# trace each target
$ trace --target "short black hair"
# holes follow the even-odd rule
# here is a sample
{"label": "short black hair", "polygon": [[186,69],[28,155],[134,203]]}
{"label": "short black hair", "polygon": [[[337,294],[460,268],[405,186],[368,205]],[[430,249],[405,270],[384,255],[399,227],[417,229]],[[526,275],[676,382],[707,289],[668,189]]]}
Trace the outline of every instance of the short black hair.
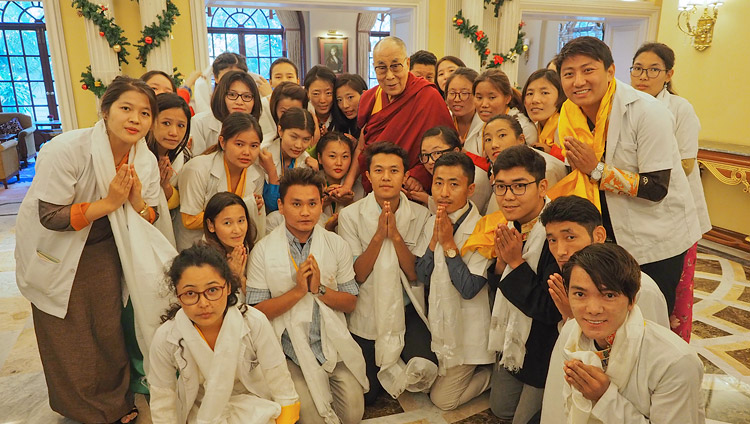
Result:
{"label": "short black hair", "polygon": [[299,73],[297,65],[294,62],[289,59],[284,57],[280,57],[272,62],[272,63],[269,70],[269,80],[272,78],[274,66],[284,63],[288,64],[292,66],[298,79],[299,79]]}
{"label": "short black hair", "polygon": [[248,72],[247,62],[245,57],[236,53],[230,52],[224,52],[215,58],[212,64],[212,69],[215,79],[217,79],[216,84],[219,84],[218,75],[222,70],[233,67],[236,67],[244,72]]}
{"label": "short black hair", "polygon": [[523,135],[523,129],[521,125],[516,116],[505,114],[499,114],[492,117],[487,121],[483,127],[482,132],[482,136],[484,136],[484,133],[488,125],[492,122],[498,120],[503,120],[507,122],[514,134],[517,139]]}
{"label": "short black hair", "polygon": [[[325,66],[319,65],[314,65],[306,74],[303,83],[305,89],[309,91],[310,85],[314,82],[318,80],[322,80],[331,84],[332,91],[336,81],[336,76],[334,72]],[[334,94],[334,101],[335,99],[335,92]]]}
{"label": "short black hair", "polygon": [[408,153],[401,147],[392,142],[386,141],[380,141],[368,146],[365,151],[365,156],[366,170],[370,170],[372,159],[375,155],[382,154],[389,154],[399,156],[402,160],[405,172],[409,170],[409,160]]}
{"label": "short black hair", "polygon": [[436,66],[438,60],[435,54],[429,51],[423,50],[419,50],[410,56],[410,71],[414,65],[419,64]]}
{"label": "short black hair", "polygon": [[212,95],[210,104],[213,115],[217,120],[222,121],[227,118],[230,113],[227,107],[225,98],[233,82],[239,81],[243,83],[248,87],[253,98],[253,106],[250,114],[258,121],[261,113],[261,98],[256,84],[252,77],[245,71],[228,71],[217,84],[215,89]]}
{"label": "short black hair", "polygon": [[283,204],[284,199],[289,187],[296,185],[305,186],[316,186],[322,199],[323,189],[326,183],[324,177],[320,172],[310,168],[294,168],[284,173],[279,182],[279,188],[280,198]]}
{"label": "short black hair", "polygon": [[641,270],[636,260],[622,247],[613,243],[597,243],[586,247],[572,255],[569,260],[563,267],[562,271],[565,289],[569,291],[571,274],[574,267],[579,267],[587,273],[599,290],[610,290],[627,296],[631,305],[634,301],[641,285]]}
{"label": "short black hair", "polygon": [[493,166],[493,174],[497,174],[501,170],[508,170],[517,167],[522,167],[538,181],[544,180],[546,171],[546,163],[543,157],[533,149],[525,145],[517,145],[508,148],[499,153]]}
{"label": "short black hair", "polygon": [[433,176],[439,167],[448,166],[459,166],[462,170],[464,174],[468,179],[468,183],[470,184],[474,183],[475,173],[475,166],[472,160],[463,152],[449,152],[442,155],[435,163],[433,170]]}
{"label": "short black hair", "polygon": [[551,202],[545,207],[540,216],[540,222],[545,226],[551,223],[568,222],[574,222],[584,227],[592,237],[594,229],[602,225],[602,218],[601,214],[594,204],[587,199],[572,195],[557,198]]}
{"label": "short black hair", "polygon": [[441,137],[446,144],[452,149],[459,148],[463,147],[458,134],[454,127],[443,126],[441,125],[428,129],[423,135],[420,144],[428,137]]}
{"label": "short black hair", "polygon": [[578,55],[583,55],[591,58],[595,60],[603,62],[605,70],[615,63],[614,62],[610,48],[601,40],[597,38],[589,36],[583,36],[574,39],[565,44],[555,59],[555,65],[558,72],[561,72],[563,62],[572,57]]}

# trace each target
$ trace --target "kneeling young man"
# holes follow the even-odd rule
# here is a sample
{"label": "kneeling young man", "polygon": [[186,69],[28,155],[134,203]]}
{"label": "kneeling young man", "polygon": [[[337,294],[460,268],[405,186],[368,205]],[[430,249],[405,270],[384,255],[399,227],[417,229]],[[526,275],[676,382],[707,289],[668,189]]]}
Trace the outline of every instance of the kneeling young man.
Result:
{"label": "kneeling young man", "polygon": [[415,255],[422,255],[430,242],[425,233],[425,226],[431,215],[427,208],[409,201],[401,190],[408,164],[408,155],[404,149],[390,142],[377,142],[365,151],[366,174],[372,184],[373,191],[366,197],[342,209],[339,216],[339,233],[347,242],[354,258],[355,280],[361,285],[357,306],[349,318],[349,328],[361,348],[367,364],[367,375],[371,388],[365,397],[366,405],[374,402],[383,387],[394,399],[405,390],[418,391],[428,390],[437,374],[437,358],[430,349],[431,337],[425,314],[424,286],[416,284]]}
{"label": "kneeling young man", "polygon": [[[605,242],[607,236],[599,210],[587,199],[576,196],[565,196],[556,199],[547,206],[540,216],[540,221],[544,225],[549,248],[560,269],[565,265],[571,256],[588,245]],[[658,286],[651,277],[642,272],[640,289],[637,294],[635,300],[645,318],[663,326],[669,329],[669,320],[665,298]],[[573,317],[560,273],[554,273],[549,280],[550,294],[555,302],[564,320],[569,320]]]}
{"label": "kneeling young man", "polygon": [[437,205],[437,213],[427,224],[425,231],[430,240],[429,246],[422,257],[417,259],[416,268],[418,279],[430,286],[428,315],[432,337],[432,350],[436,353],[439,363],[439,375],[431,389],[430,398],[439,409],[452,410],[481,394],[489,388],[491,370],[490,366],[477,366],[494,363],[494,352],[488,349],[490,314],[488,289],[486,276],[489,260],[474,250],[463,255],[459,253],[481,217],[477,206],[467,199],[473,194],[475,165],[465,153],[451,152],[443,155],[435,162],[433,174],[432,195]]}
{"label": "kneeling young man", "polygon": [[358,423],[364,412],[364,392],[368,387],[361,350],[348,332],[345,314],[354,310],[359,293],[346,243],[337,235],[316,225],[322,211],[321,200],[324,181],[318,172],[305,168],[296,168],[288,172],[281,178],[278,205],[285,222],[260,241],[252,250],[247,281],[247,303],[264,313],[271,322],[287,357],[287,363],[301,402],[300,423]]}
{"label": "kneeling young man", "polygon": [[572,328],[564,343],[562,360],[549,366],[562,369],[563,387],[564,408],[554,408],[552,418],[541,421],[551,423],[682,423],[699,424],[705,422],[704,401],[701,390],[703,367],[696,353],[678,336],[669,329],[644,319],[639,307],[634,302],[640,285],[641,271],[635,259],[623,247],[607,243],[588,246],[574,254],[563,268],[563,275],[573,316]]}
{"label": "kneeling young man", "polygon": [[538,218],[545,206],[547,183],[545,176],[546,163],[542,157],[529,147],[518,145],[506,149],[497,156],[493,169],[495,177],[493,188],[500,210],[480,220],[474,233],[463,250],[473,249],[473,245],[496,256],[496,261],[489,267],[488,280],[491,288],[497,290],[491,318],[488,348],[501,353],[500,360],[493,373],[491,383],[490,406],[494,414],[503,419],[525,424],[540,410],[550,356],[557,334],[557,326],[561,317],[548,291],[547,280],[552,273],[557,271],[557,265],[548,248],[544,230]]}

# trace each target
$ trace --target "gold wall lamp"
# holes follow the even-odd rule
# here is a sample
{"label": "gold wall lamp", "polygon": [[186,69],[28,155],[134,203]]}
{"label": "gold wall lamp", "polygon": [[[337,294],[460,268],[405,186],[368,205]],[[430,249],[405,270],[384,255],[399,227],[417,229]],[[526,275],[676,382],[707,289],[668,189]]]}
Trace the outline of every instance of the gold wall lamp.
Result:
{"label": "gold wall lamp", "polygon": [[[693,38],[692,43],[694,48],[699,51],[703,51],[711,45],[713,37],[713,33],[718,14],[718,9],[724,2],[720,0],[679,0],[679,12],[677,25],[679,29]],[[691,24],[691,19],[700,13],[699,6],[703,7],[702,13],[697,19],[696,24]]]}

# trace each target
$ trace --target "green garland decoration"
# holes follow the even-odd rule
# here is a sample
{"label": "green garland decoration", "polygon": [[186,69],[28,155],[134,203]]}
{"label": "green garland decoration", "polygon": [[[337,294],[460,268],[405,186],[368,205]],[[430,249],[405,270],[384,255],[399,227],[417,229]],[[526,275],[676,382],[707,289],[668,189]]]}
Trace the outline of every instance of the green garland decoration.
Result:
{"label": "green garland decoration", "polygon": [[462,14],[462,10],[459,10],[452,19],[453,25],[464,38],[468,38],[473,45],[480,57],[482,66],[483,66],[488,56],[490,55],[491,51],[488,47],[489,41],[485,33],[479,29],[477,25],[471,25],[469,21]]}
{"label": "green garland decoration", "polygon": [[147,57],[150,52],[161,44],[161,42],[169,37],[176,18],[180,13],[177,7],[171,0],[167,0],[164,12],[157,17],[157,21],[146,27],[141,31],[141,37],[136,45],[139,53],[137,57],[141,65],[145,68],[147,61]]}
{"label": "green garland decoration", "polygon": [[95,79],[91,71],[91,66],[86,67],[86,71],[81,73],[81,78],[80,82],[82,83],[81,89],[91,91],[97,98],[101,98],[105,91],[106,91],[107,87],[100,79]]}
{"label": "green garland decoration", "polygon": [[494,6],[494,17],[499,17],[499,10],[503,5],[506,0],[488,0],[484,0],[484,8],[486,9],[488,5],[493,4]]}
{"label": "green garland decoration", "polygon": [[184,80],[184,76],[178,71],[177,67],[173,67],[173,72],[171,77],[176,87],[181,87]]}
{"label": "green garland decoration", "polygon": [[103,5],[98,5],[86,0],[73,0],[71,5],[78,10],[78,15],[84,17],[92,21],[98,27],[100,36],[105,37],[109,46],[117,53],[118,64],[129,63],[126,58],[129,54],[125,47],[130,44],[127,39],[123,34],[124,30],[114,22],[113,18],[107,15],[108,8]]}
{"label": "green garland decoration", "polygon": [[525,22],[521,21],[518,26],[518,33],[515,45],[506,53],[494,53],[492,60],[487,66],[487,68],[496,68],[501,66],[506,61],[515,62],[518,57],[528,49],[528,46],[525,46],[523,42],[523,37],[527,34],[521,29],[525,26]]}

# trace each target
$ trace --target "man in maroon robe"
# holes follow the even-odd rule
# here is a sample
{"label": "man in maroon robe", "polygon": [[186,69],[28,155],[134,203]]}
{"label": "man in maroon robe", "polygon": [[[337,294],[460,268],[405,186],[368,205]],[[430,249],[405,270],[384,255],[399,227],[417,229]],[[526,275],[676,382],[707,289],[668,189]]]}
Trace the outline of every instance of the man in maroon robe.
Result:
{"label": "man in maroon robe", "polygon": [[[379,85],[364,92],[361,97],[358,112],[358,126],[361,130],[359,153],[369,145],[381,141],[390,141],[404,148],[409,153],[409,177],[416,179],[427,191],[431,186],[431,176],[419,162],[420,142],[423,134],[429,129],[439,125],[453,126],[453,122],[446,104],[434,84],[415,76],[409,72],[409,59],[404,42],[396,37],[386,37],[377,43],[373,50],[374,67]],[[366,191],[370,191],[370,186],[364,174],[364,154],[359,155],[359,166]]]}

